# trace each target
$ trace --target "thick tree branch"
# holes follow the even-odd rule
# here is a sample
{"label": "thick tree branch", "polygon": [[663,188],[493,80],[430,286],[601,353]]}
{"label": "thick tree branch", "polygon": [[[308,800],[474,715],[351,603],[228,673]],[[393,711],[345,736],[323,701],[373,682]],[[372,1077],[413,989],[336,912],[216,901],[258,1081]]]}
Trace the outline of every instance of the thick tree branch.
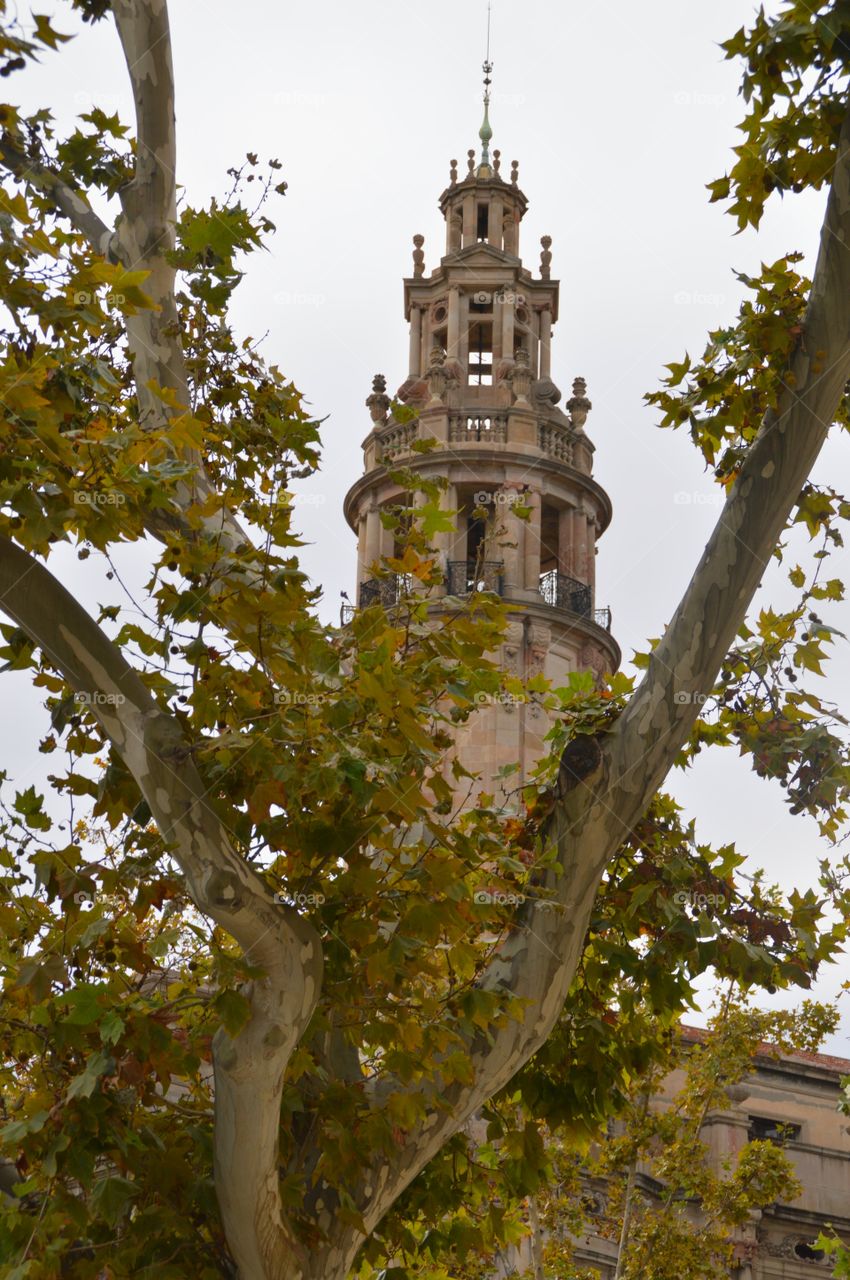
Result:
{"label": "thick tree branch", "polygon": [[804,327],[777,410],[769,414],[749,451],[693,577],[665,633],[651,657],[648,671],[606,746],[611,787],[598,818],[622,834],[633,824],[667,773],[698,715],[699,701],[693,694],[709,694],[789,517],[833,423],[850,375],[850,110],[841,132]]}
{"label": "thick tree branch", "polygon": [[20,181],[26,183],[50,197],[59,212],[68,218],[77,230],[85,237],[96,252],[106,258],[111,257],[113,232],[92,209],[83,195],[50,168],[31,158],[24,152],[15,147],[7,135],[0,140],[0,162]]}
{"label": "thick tree branch", "polygon": [[279,905],[259,875],[239,856],[211,803],[177,721],[158,707],[136,672],[91,617],[38,559],[0,536],[0,607],[29,635],[87,705],[130,770],[183,871],[195,906],[237,939],[251,965],[264,973],[243,989],[251,1004],[251,1019],[240,1034],[232,1038],[221,1029],[214,1038],[216,1183],[228,1242],[245,1280],[295,1274],[291,1238],[281,1211],[278,1170],[280,1108],[284,1069],[311,1018],[321,988],[322,945],[312,926],[293,909]]}

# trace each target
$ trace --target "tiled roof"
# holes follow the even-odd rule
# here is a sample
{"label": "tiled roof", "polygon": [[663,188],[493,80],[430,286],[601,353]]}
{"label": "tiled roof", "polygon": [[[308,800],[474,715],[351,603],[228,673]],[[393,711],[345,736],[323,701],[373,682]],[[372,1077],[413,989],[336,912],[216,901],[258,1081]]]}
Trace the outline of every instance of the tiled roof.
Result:
{"label": "tiled roof", "polygon": [[[791,1063],[806,1063],[833,1071],[840,1075],[850,1075],[850,1058],[820,1053],[803,1051],[797,1051],[792,1053],[779,1053],[779,1060]],[[702,1041],[706,1038],[707,1033],[705,1029],[683,1024],[682,1029],[685,1040]],[[776,1055],[776,1046],[764,1042],[761,1048],[765,1054]]]}

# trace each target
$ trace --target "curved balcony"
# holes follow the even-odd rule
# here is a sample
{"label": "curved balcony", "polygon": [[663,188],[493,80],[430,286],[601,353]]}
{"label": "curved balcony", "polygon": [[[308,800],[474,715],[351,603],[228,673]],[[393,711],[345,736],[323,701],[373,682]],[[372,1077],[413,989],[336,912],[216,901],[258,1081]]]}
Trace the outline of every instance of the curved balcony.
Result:
{"label": "curved balcony", "polygon": [[[551,607],[561,609],[587,619],[610,633],[612,622],[611,608],[594,608],[591,587],[554,569],[540,575],[539,589],[542,601]],[[505,596],[504,563],[500,561],[484,561],[462,560],[447,562],[445,584],[446,595],[460,597],[487,590],[501,596]],[[379,603],[386,608],[394,607],[413,590],[413,578],[409,575],[391,574],[384,578],[370,579],[360,584],[357,606],[345,603],[341,608],[341,626],[350,622],[357,608],[364,609]]]}
{"label": "curved balcony", "polygon": [[563,415],[519,412],[515,410],[473,408],[466,412],[444,411],[440,421],[427,415],[406,423],[397,423],[392,420],[375,430],[371,438],[372,447],[366,446],[373,459],[372,465],[390,465],[403,456],[412,453],[418,440],[434,439],[452,446],[506,446],[535,447],[543,456],[586,472],[590,471],[592,446],[584,434],[576,431]]}

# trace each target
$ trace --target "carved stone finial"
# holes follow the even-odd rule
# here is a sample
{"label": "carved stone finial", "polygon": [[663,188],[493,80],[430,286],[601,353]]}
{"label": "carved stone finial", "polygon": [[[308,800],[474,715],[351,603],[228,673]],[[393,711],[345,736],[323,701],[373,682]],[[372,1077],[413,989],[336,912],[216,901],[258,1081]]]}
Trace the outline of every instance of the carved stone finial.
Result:
{"label": "carved stone finial", "polygon": [[586,382],[584,378],[578,377],[573,381],[572,390],[572,395],[566,405],[567,411],[569,412],[572,425],[576,430],[582,430],[588,414],[592,408],[592,404],[586,394]]}
{"label": "carved stone finial", "polygon": [[430,403],[443,403],[446,392],[456,381],[455,375],[446,365],[446,352],[441,346],[436,345],[431,348],[430,355],[430,364],[426,374],[431,398]]}
{"label": "carved stone finial", "polygon": [[516,350],[514,366],[505,374],[517,402],[527,405],[532,383],[532,377],[528,350],[521,346]]}
{"label": "carved stone finial", "polygon": [[424,236],[420,234],[413,235],[414,251],[413,249],[414,277],[422,276],[424,269],[424,252],[422,248],[424,241]]}
{"label": "carved stone finial", "polygon": [[450,184],[455,185],[457,181],[457,167],[458,163],[456,159],[452,159],[450,162]]}
{"label": "carved stone finial", "polygon": [[376,374],[373,379],[372,392],[366,400],[366,405],[369,410],[371,418],[376,425],[385,423],[388,417],[388,413],[391,403],[390,397],[386,393],[386,380],[383,374]]}
{"label": "carved stone finial", "polygon": [[561,391],[548,375],[534,381],[532,387],[533,400],[539,405],[546,405],[554,408],[561,399]]}
{"label": "carved stone finial", "polygon": [[499,173],[501,162],[501,153],[499,149],[494,149],[493,154],[493,168],[497,176]]}
{"label": "carved stone finial", "polygon": [[475,167],[475,149],[470,149],[467,154],[468,158],[468,172],[471,176]]}
{"label": "carved stone finial", "polygon": [[545,235],[541,237],[541,244],[542,248],[540,264],[540,271],[541,279],[546,280],[550,280],[552,255],[551,250],[552,239],[551,236]]}
{"label": "carved stone finial", "polygon": [[511,183],[515,185],[518,183],[518,172],[519,162],[516,160],[512,161],[511,176]]}

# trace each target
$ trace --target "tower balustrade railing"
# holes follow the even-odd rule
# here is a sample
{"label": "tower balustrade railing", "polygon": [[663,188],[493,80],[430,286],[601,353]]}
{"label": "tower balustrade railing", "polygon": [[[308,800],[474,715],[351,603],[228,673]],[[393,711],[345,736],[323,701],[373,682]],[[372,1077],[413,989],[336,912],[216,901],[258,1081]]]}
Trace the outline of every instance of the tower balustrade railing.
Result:
{"label": "tower balustrade railing", "polygon": [[504,561],[488,561],[464,560],[462,561],[449,561],[447,565],[446,588],[448,595],[462,597],[481,591],[492,592],[501,596],[504,591]]}
{"label": "tower balustrade railing", "polygon": [[592,594],[590,586],[562,573],[555,568],[540,575],[539,582],[540,594],[548,605],[566,610],[584,617],[590,617],[592,613]]}

